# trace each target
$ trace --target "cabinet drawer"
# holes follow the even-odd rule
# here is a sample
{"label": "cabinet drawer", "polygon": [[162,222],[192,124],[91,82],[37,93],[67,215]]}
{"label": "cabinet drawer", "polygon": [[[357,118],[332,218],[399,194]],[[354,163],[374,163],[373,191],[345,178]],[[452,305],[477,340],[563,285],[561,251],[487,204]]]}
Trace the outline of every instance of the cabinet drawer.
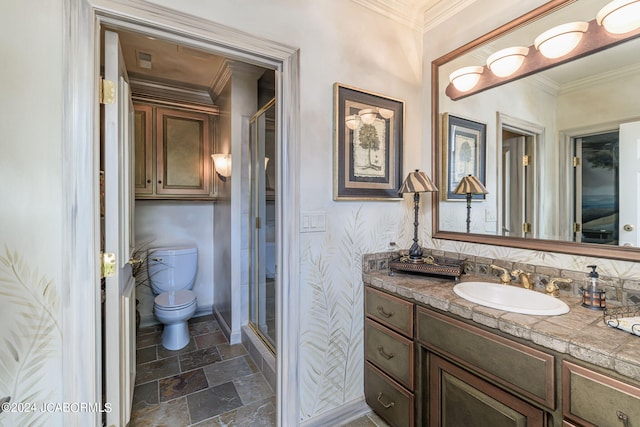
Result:
{"label": "cabinet drawer", "polygon": [[563,399],[563,416],[572,421],[585,426],[624,426],[623,417],[628,417],[628,425],[633,426],[640,425],[640,388],[631,385],[567,361],[562,361]]}
{"label": "cabinet drawer", "polygon": [[371,408],[391,425],[399,427],[404,426],[410,427],[414,426],[414,398],[413,394],[407,391],[401,386],[388,377],[381,371],[367,361],[365,364],[365,393],[366,401]]}
{"label": "cabinet drawer", "polygon": [[417,310],[416,339],[428,348],[441,352],[449,358],[487,377],[495,382],[511,389],[551,409],[555,409],[555,391],[554,356],[523,345],[476,327],[419,306]]}
{"label": "cabinet drawer", "polygon": [[370,317],[398,332],[408,337],[413,337],[413,304],[369,287],[365,287],[365,314]]}
{"label": "cabinet drawer", "polygon": [[412,341],[384,327],[369,319],[366,319],[365,326],[365,358],[406,387],[413,391],[414,381],[414,345]]}

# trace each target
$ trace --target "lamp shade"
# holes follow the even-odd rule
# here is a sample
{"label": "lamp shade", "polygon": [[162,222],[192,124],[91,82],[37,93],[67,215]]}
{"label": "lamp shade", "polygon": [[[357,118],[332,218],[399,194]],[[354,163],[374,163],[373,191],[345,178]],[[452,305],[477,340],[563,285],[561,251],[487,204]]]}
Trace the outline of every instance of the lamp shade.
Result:
{"label": "lamp shade", "polygon": [[487,60],[487,65],[494,75],[501,77],[505,77],[509,76],[519,69],[523,63],[525,58],[529,51],[528,47],[517,46],[503,49],[489,56]]}
{"label": "lamp shade", "polygon": [[472,175],[467,176],[463,177],[457,186],[454,191],[455,194],[488,194],[487,190],[484,186],[478,179],[478,178]]}
{"label": "lamp shade", "polygon": [[232,163],[231,154],[214,154],[210,156],[213,158],[216,171],[221,177],[228,178],[231,174],[231,169]]}
{"label": "lamp shade", "polygon": [[640,0],[614,0],[606,5],[597,13],[596,18],[597,23],[605,28],[609,33],[618,34],[622,34],[637,29],[640,25]]}
{"label": "lamp shade", "polygon": [[345,123],[348,128],[352,130],[356,129],[357,128],[360,121],[360,119],[358,115],[350,115],[345,117]]}
{"label": "lamp shade", "polygon": [[400,194],[410,193],[431,192],[439,191],[438,190],[429,177],[425,173],[420,171],[417,168],[415,171],[410,173],[405,180],[399,190]]}
{"label": "lamp shade", "polygon": [[589,24],[586,22],[571,22],[554,27],[540,34],[534,41],[535,48],[539,50],[542,55],[551,59],[562,57],[570,52],[578,45],[587,29]]}

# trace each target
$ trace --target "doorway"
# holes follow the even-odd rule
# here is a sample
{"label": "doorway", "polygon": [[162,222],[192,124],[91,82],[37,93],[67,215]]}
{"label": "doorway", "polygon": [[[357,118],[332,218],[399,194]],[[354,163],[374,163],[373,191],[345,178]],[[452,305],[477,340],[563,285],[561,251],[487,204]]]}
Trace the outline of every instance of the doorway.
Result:
{"label": "doorway", "polygon": [[620,208],[619,175],[620,155],[619,132],[616,130],[602,133],[572,138],[572,145],[574,156],[574,192],[575,196],[574,211],[574,241],[578,242],[611,245],[619,245],[619,212]]}
{"label": "doorway", "polygon": [[[138,31],[226,55],[235,59],[274,69],[277,73],[276,95],[281,101],[277,108],[279,157],[282,161],[276,176],[282,194],[276,207],[276,214],[279,220],[277,257],[281,268],[276,286],[278,298],[289,296],[277,304],[278,347],[287,355],[287,360],[277,357],[278,397],[278,425],[296,423],[298,416],[298,386],[292,373],[296,371],[298,358],[297,329],[299,314],[295,305],[289,308],[289,300],[296,302],[298,291],[295,286],[290,286],[298,276],[298,263],[282,257],[283,253],[299,253],[298,223],[299,199],[296,182],[298,174],[299,102],[299,53],[297,49],[247,34],[208,20],[183,14],[176,14],[174,10],[136,0],[120,3],[96,4],[87,0],[68,1],[65,10],[65,22],[69,22],[64,52],[67,91],[64,100],[65,155],[63,167],[74,172],[65,175],[63,186],[68,196],[67,211],[74,213],[64,216],[64,231],[70,237],[66,247],[69,261],[64,267],[63,278],[69,289],[86,289],[87,277],[98,277],[99,228],[98,177],[98,130],[100,124],[96,89],[99,72],[98,26],[105,25]],[[62,312],[69,313],[64,324],[64,345],[68,351],[63,363],[65,401],[99,401],[101,386],[99,295],[99,279],[91,292],[73,292],[63,303]],[[64,414],[65,423],[76,425],[98,425],[99,414],[89,413]],[[76,334],[74,329],[78,323],[86,324],[95,340]],[[281,395],[291,396],[284,405]]]}

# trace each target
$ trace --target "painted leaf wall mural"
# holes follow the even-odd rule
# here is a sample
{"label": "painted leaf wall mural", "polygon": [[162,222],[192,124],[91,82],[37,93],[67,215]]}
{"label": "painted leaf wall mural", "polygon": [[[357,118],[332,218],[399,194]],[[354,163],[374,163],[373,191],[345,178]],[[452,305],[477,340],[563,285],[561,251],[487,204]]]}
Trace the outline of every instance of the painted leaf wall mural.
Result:
{"label": "painted leaf wall mural", "polygon": [[[0,331],[0,398],[11,397],[11,402],[32,403],[47,403],[55,401],[51,389],[47,387],[47,378],[51,376],[51,361],[57,359],[61,350],[61,328],[58,321],[59,311],[59,299],[53,282],[40,275],[37,269],[32,270],[20,255],[5,248],[5,253],[0,256],[0,304],[3,308],[3,316],[10,316],[10,322],[5,322]],[[30,412],[7,412],[0,414],[0,426],[30,426],[51,425],[50,418],[53,414],[41,411]]]}
{"label": "painted leaf wall mural", "polygon": [[[361,206],[341,217],[328,227],[328,234],[321,239],[310,239],[303,245],[302,274],[308,296],[305,303],[303,298],[302,318],[300,382],[301,392],[301,419],[307,419],[358,399],[363,395],[363,380],[364,360],[363,349],[364,327],[362,265],[362,256],[367,253],[387,250],[390,236],[400,241],[405,233],[399,229],[403,213],[394,204],[392,209],[382,210],[365,209]],[[332,236],[340,236],[335,241]]]}

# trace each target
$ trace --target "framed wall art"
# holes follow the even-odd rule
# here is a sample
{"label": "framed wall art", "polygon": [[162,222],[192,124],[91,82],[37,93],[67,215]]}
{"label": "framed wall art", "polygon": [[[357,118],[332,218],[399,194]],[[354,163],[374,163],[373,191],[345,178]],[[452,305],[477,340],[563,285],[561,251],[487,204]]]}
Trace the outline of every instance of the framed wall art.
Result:
{"label": "framed wall art", "polygon": [[398,192],[402,182],[402,164],[404,116],[404,102],[380,95],[335,83],[334,88],[334,128],[335,132],[334,159],[334,200],[402,200]]}
{"label": "framed wall art", "polygon": [[[464,176],[473,175],[478,178],[481,183],[486,184],[485,164],[486,160],[486,124],[444,113],[442,123],[443,144],[442,149],[443,156],[442,163],[443,177],[442,181],[445,187],[441,193],[444,200],[466,200],[466,196],[462,194],[455,194],[454,190]],[[485,199],[485,194],[473,194],[472,199]]]}

